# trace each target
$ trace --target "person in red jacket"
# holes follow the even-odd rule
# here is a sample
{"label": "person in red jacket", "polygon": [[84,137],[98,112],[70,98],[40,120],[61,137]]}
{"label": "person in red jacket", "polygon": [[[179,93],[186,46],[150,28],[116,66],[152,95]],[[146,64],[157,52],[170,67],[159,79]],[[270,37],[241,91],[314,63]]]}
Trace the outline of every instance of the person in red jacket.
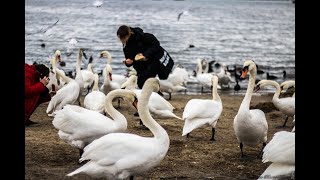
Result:
{"label": "person in red jacket", "polygon": [[46,66],[43,64],[35,64],[33,65],[25,64],[25,126],[34,126],[39,125],[38,123],[34,122],[29,119],[32,114],[38,106],[42,103],[47,102],[51,100],[51,95],[49,94],[49,90],[46,86],[48,85],[49,81],[49,73],[50,69]]}

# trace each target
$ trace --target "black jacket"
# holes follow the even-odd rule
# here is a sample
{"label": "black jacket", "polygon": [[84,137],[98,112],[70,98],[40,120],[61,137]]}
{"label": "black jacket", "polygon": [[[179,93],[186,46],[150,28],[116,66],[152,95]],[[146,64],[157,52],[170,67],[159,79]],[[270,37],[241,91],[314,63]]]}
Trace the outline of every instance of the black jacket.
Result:
{"label": "black jacket", "polygon": [[[126,59],[130,59],[134,62],[130,65],[125,64],[128,67],[133,66],[137,73],[137,83],[139,88],[142,89],[144,83],[147,79],[151,77],[155,77],[158,73],[160,66],[160,59],[164,53],[164,49],[161,47],[159,42],[153,34],[148,33],[144,33],[142,29],[138,27],[134,28],[130,27],[134,34],[131,35],[126,45],[123,49],[124,54]],[[146,59],[146,61],[135,61],[134,58],[138,53],[142,53]]]}
{"label": "black jacket", "polygon": [[[153,34],[148,33],[144,33],[142,29],[138,27],[132,28],[131,26],[130,28],[135,33],[131,35],[126,45],[123,49],[124,54],[126,59],[130,59],[134,60],[135,56],[139,53],[143,54],[147,60],[145,61],[135,61],[130,65],[125,64],[129,68],[132,64],[138,75],[144,74],[145,71],[154,70],[153,68],[157,68],[160,64],[159,59],[163,56],[164,50],[160,45],[159,41],[156,38]],[[151,68],[150,70],[150,66],[151,64]]]}

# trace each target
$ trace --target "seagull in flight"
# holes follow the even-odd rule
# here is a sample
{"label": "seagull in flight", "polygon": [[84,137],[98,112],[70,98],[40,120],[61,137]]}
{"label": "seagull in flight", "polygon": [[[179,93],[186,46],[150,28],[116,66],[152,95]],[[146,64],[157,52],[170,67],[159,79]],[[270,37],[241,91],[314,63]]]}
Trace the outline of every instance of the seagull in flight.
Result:
{"label": "seagull in flight", "polygon": [[185,10],[181,12],[178,14],[178,20],[177,18],[178,22],[183,14],[187,14],[189,12]]}

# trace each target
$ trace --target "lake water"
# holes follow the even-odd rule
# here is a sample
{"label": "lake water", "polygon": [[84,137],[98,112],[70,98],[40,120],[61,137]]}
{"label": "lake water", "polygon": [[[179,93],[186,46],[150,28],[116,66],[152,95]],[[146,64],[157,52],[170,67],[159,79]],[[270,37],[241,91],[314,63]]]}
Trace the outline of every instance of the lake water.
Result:
{"label": "lake water", "polygon": [[[87,55],[94,55],[93,67],[96,72],[100,72],[105,67],[106,59],[98,59],[99,51],[108,50],[113,58],[113,73],[125,74],[127,68],[121,63],[124,59],[121,43],[116,36],[117,28],[124,23],[134,27],[139,26],[146,32],[152,33],[157,37],[161,44],[170,54],[177,64],[183,65],[190,72],[195,69],[197,58],[205,58],[209,61],[214,60],[232,67],[235,65],[241,68],[245,59],[251,58],[259,65],[259,69],[279,77],[278,82],[283,82],[282,73],[284,69],[291,79],[295,79],[295,5],[289,1],[275,1],[205,0],[186,0],[182,1],[166,0],[112,0],[104,1],[103,5],[98,8],[92,5],[94,1],[82,0],[25,0],[25,62],[31,64],[35,61],[39,63],[49,63],[49,57],[53,55],[55,50],[59,49],[62,53],[62,58],[66,63],[64,70],[74,70],[78,48],[83,47],[87,49]],[[79,42],[72,47],[68,42],[73,38]],[[266,79],[266,72],[257,78]],[[178,21],[178,14],[183,11],[185,12]],[[86,67],[87,61],[83,61],[83,67]],[[52,28],[45,29],[56,22]],[[40,46],[45,43],[45,47]],[[192,44],[193,48],[188,47]],[[68,51],[71,55],[67,56]]]}

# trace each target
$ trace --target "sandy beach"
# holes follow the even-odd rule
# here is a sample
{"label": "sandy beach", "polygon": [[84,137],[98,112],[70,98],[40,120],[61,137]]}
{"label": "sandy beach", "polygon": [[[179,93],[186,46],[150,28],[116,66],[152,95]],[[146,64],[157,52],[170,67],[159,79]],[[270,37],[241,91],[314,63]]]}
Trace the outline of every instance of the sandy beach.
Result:
{"label": "sandy beach", "polygon": [[[144,179],[247,179],[257,179],[271,163],[263,163],[257,156],[263,144],[254,147],[244,146],[244,153],[249,156],[246,158],[241,158],[239,144],[235,135],[233,127],[233,121],[236,114],[243,99],[244,94],[220,94],[223,105],[223,110],[217,125],[215,137],[216,141],[208,141],[211,137],[211,127],[205,127],[199,128],[191,132],[191,137],[187,138],[182,136],[183,121],[176,119],[160,119],[155,116],[154,119],[168,132],[170,139],[170,146],[167,154],[163,160],[158,166],[143,174],[135,176],[135,180]],[[66,175],[83,165],[78,164],[79,152],[77,149],[73,148],[58,137],[57,131],[52,124],[53,117],[48,117],[45,111],[47,107],[48,103],[44,103],[38,107],[30,119],[41,124],[38,127],[25,127],[25,179],[94,179],[86,175],[77,175],[73,177],[67,177]],[[282,130],[289,131],[293,128],[292,118],[289,119],[285,128],[280,127],[284,121],[284,115],[274,107],[271,101],[273,93],[267,94],[254,93],[251,100],[251,108],[258,108],[265,112],[268,123],[268,142],[271,140],[274,133]],[[118,110],[126,116],[128,120],[128,127],[127,132],[137,134],[143,136],[152,136],[151,132],[140,128],[139,123],[139,117],[133,116],[135,110],[132,106],[122,103]],[[181,118],[185,106],[188,101],[193,98],[208,99],[212,97],[210,92],[202,95],[195,95],[173,94],[172,98],[169,102],[175,107],[174,113]],[[114,102],[115,108],[118,104]]]}

